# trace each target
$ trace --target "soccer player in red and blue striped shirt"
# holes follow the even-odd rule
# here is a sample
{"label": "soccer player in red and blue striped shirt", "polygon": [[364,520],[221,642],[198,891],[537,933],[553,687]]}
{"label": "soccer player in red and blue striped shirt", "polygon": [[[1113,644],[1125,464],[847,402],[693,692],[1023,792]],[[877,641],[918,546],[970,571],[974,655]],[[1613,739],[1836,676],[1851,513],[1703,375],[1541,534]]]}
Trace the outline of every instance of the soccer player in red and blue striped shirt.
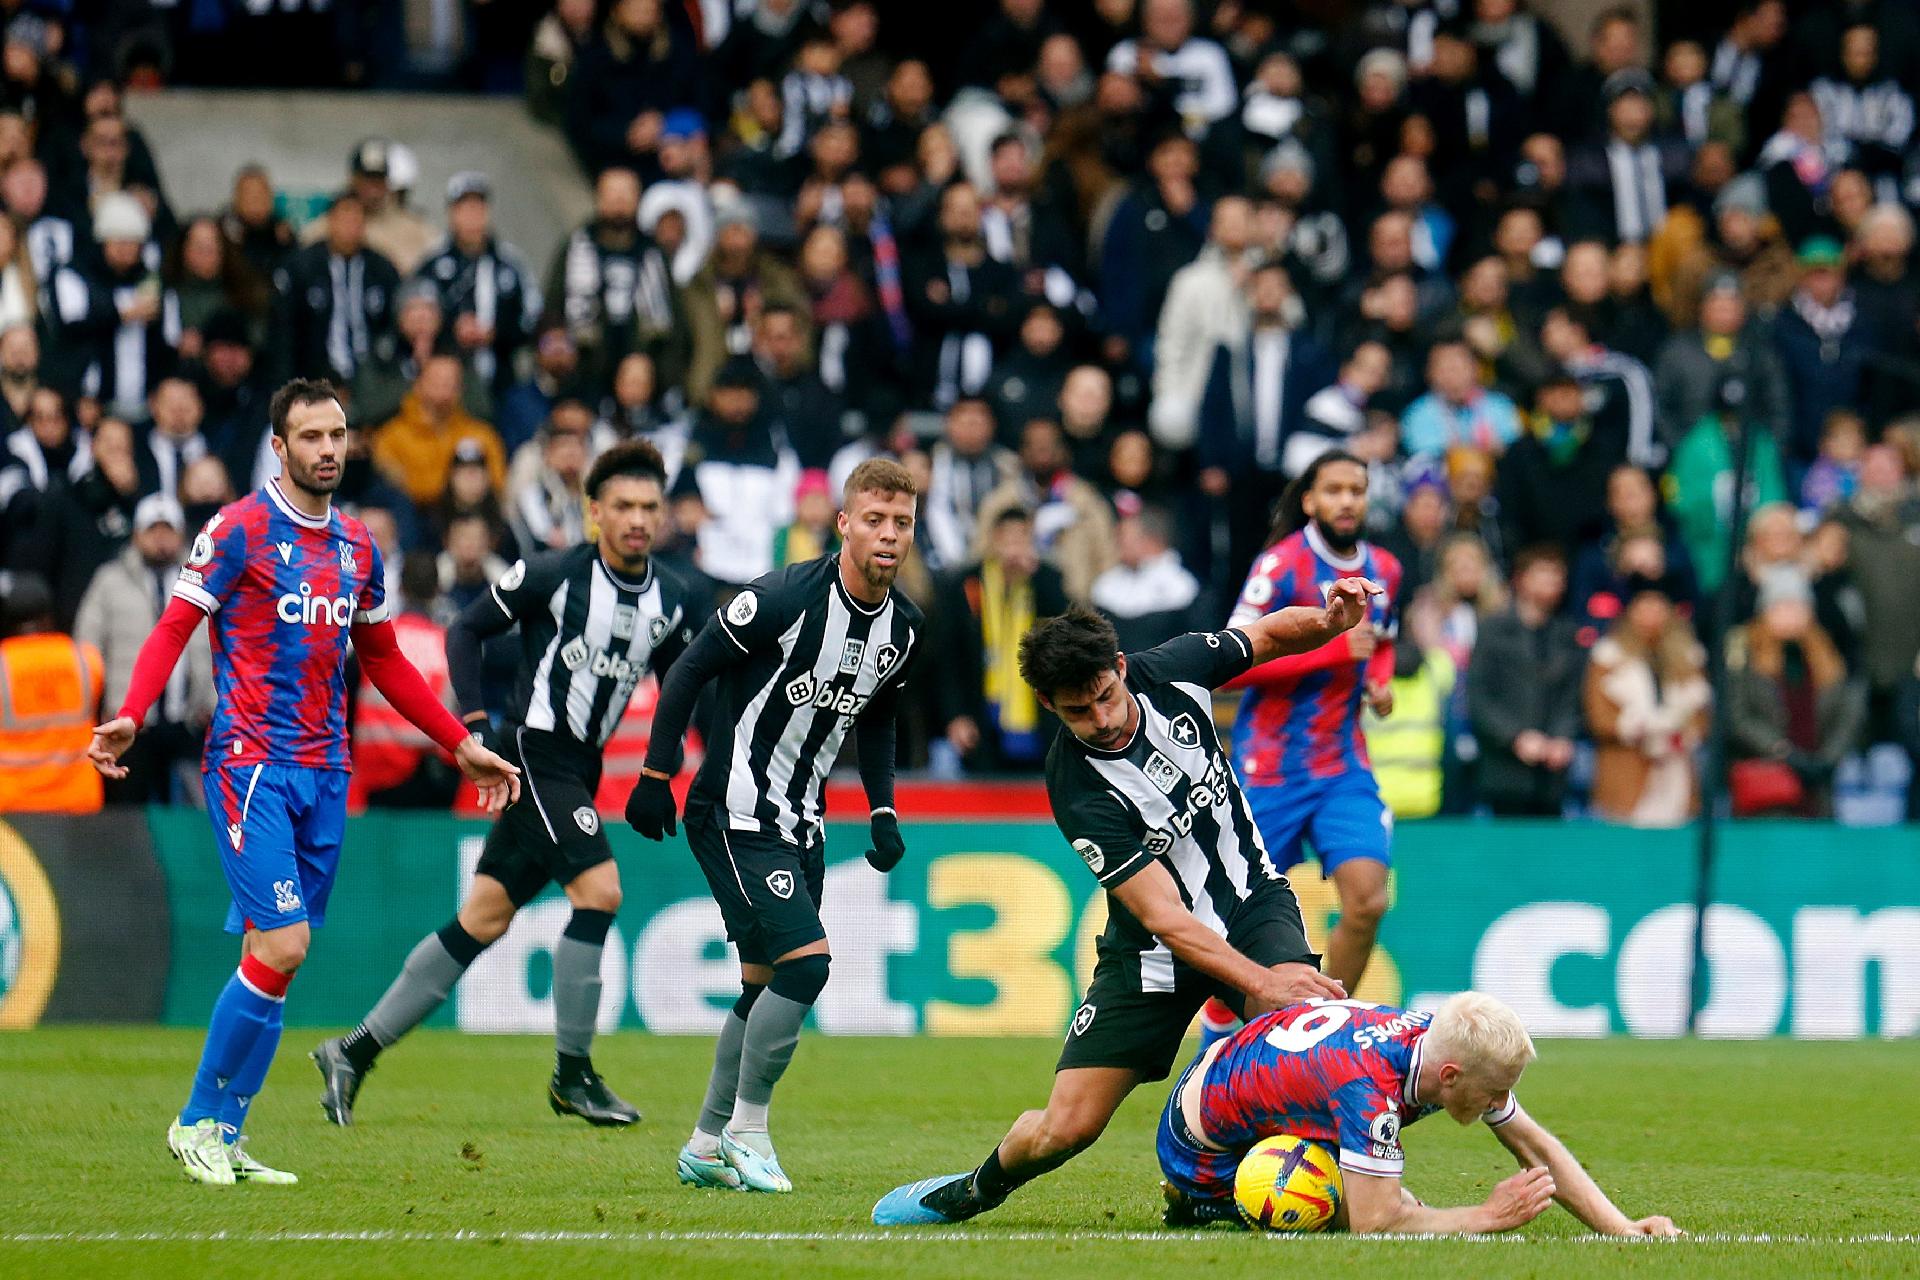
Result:
{"label": "soccer player in red and blue striped shirt", "polygon": [[1229,624],[1239,626],[1277,609],[1299,604],[1320,605],[1330,584],[1343,576],[1365,576],[1385,589],[1371,601],[1369,620],[1317,650],[1268,662],[1234,682],[1246,690],[1230,736],[1233,762],[1266,846],[1283,871],[1304,860],[1307,844],[1338,889],[1342,915],[1328,942],[1326,972],[1354,992],[1369,960],[1380,918],[1386,910],[1391,816],[1378,791],[1359,724],[1363,702],[1383,716],[1390,712],[1394,629],[1402,569],[1395,556],[1361,539],[1367,508],[1368,468],[1350,454],[1337,450],[1321,454],[1289,485],[1276,514],[1273,544],[1254,562]]}
{"label": "soccer player in red and blue striped shirt", "polygon": [[[1516,1012],[1491,996],[1468,991],[1449,998],[1432,1014],[1349,1000],[1312,1000],[1264,1014],[1202,1055],[1180,1077],[1161,1116],[1157,1145],[1169,1202],[1169,1226],[1239,1220],[1234,1194],[1237,1165],[1262,1138],[1284,1134],[1323,1144],[1336,1150],[1345,1193],[1335,1224],[1357,1232],[1480,1233],[1510,1230],[1531,1221],[1555,1201],[1597,1233],[1673,1237],[1681,1232],[1662,1215],[1633,1220],[1618,1210],[1563,1144],[1522,1110],[1512,1090],[1536,1051]],[[1498,1184],[1483,1204],[1457,1208],[1428,1207],[1403,1188],[1405,1128],[1442,1110],[1462,1126],[1483,1121],[1518,1161],[1523,1171]]]}
{"label": "soccer player in red and blue striped shirt", "polygon": [[137,659],[126,698],[116,718],[97,727],[90,757],[107,777],[125,775],[119,763],[201,618],[209,623],[217,703],[206,741],[203,767],[208,808],[232,897],[226,929],[244,936],[240,966],[215,1003],[203,1056],[187,1103],[168,1133],[169,1148],[193,1180],[221,1186],[244,1180],[285,1185],[298,1179],[254,1160],[240,1143],[249,1106],[265,1078],[280,1037],[284,996],[309,947],[310,929],[323,923],[344,832],[349,756],[343,664],[351,642],[369,679],[400,712],[451,754],[493,811],[518,797],[517,769],[490,751],[443,707],[401,652],[391,623],[380,554],[364,524],[330,505],[345,462],[346,417],[331,385],[301,379],[279,389],[269,406],[273,448],[282,465],[280,476],[216,514],[197,536],[168,606]]}

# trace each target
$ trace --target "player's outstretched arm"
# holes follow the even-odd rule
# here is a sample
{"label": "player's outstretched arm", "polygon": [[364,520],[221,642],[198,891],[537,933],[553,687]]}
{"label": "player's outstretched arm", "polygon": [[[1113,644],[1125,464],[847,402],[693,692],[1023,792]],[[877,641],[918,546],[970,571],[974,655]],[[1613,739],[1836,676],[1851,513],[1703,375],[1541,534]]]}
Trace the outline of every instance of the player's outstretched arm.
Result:
{"label": "player's outstretched arm", "polygon": [[1481,1205],[1452,1208],[1431,1207],[1406,1194],[1398,1177],[1362,1174],[1343,1168],[1348,1225],[1355,1234],[1484,1234],[1513,1230],[1535,1219],[1553,1202],[1555,1188],[1552,1174],[1545,1168],[1526,1169],[1498,1184]]}
{"label": "player's outstretched arm", "polygon": [[1109,890],[1113,896],[1184,963],[1240,991],[1264,1008],[1275,1008],[1313,998],[1340,999],[1346,994],[1342,986],[1305,963],[1264,967],[1243,954],[1187,910],[1171,874],[1157,862],[1148,862],[1142,869]]}
{"label": "player's outstretched arm", "polygon": [[1553,1198],[1590,1229],[1602,1234],[1617,1235],[1673,1236],[1682,1234],[1669,1218],[1656,1216],[1634,1221],[1614,1206],[1595,1181],[1557,1138],[1522,1110],[1510,1120],[1493,1129],[1496,1136],[1512,1152],[1523,1168],[1545,1168],[1551,1175],[1557,1189]]}
{"label": "player's outstretched arm", "polygon": [[179,597],[172,598],[136,658],[126,695],[116,716],[95,728],[87,756],[99,773],[108,778],[124,778],[128,772],[117,760],[132,744],[148,710],[164,689],[195,628],[207,614],[203,608]]}
{"label": "player's outstretched arm", "polygon": [[1364,577],[1341,577],[1328,588],[1326,607],[1295,606],[1277,610],[1236,628],[1248,637],[1253,651],[1252,662],[1255,667],[1279,657],[1307,653],[1317,649],[1361,622],[1367,615],[1370,597],[1384,594],[1384,587]]}

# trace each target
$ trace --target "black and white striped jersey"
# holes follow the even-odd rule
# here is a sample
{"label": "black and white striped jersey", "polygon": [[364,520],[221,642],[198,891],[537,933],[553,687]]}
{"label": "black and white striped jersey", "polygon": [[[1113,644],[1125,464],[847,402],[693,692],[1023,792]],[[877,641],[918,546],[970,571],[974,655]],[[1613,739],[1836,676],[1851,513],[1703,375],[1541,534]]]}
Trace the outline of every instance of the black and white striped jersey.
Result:
{"label": "black and white striped jersey", "polygon": [[891,715],[892,696],[926,628],[920,610],[895,589],[877,606],[856,600],[841,583],[838,555],[830,555],[765,574],[738,593],[709,625],[719,628],[744,657],[718,675],[705,758],[690,794],[689,807],[701,802],[724,814],[729,829],[764,832],[804,846],[817,840],[822,815],[821,788],[854,721],[877,701]]}
{"label": "black and white striped jersey", "polygon": [[619,577],[604,563],[595,544],[585,543],[514,563],[491,589],[492,600],[519,625],[523,651],[509,718],[528,729],[553,733],[599,752],[626,710],[634,689],[649,666],[661,677],[694,636],[684,587],[651,561],[644,578],[636,582]]}
{"label": "black and white striped jersey", "polygon": [[[1173,876],[1186,905],[1198,919],[1225,937],[1236,908],[1264,883],[1285,881],[1272,863],[1212,722],[1210,690],[1240,675],[1252,665],[1252,644],[1241,631],[1185,634],[1127,659],[1126,685],[1139,705],[1139,726],[1129,745],[1109,752],[1090,747],[1068,731],[1058,734],[1047,758],[1047,793],[1059,828],[1101,884],[1111,891],[1157,860]],[[1121,903],[1109,896],[1109,921],[1100,950],[1137,954],[1141,990],[1175,991],[1175,957]]]}

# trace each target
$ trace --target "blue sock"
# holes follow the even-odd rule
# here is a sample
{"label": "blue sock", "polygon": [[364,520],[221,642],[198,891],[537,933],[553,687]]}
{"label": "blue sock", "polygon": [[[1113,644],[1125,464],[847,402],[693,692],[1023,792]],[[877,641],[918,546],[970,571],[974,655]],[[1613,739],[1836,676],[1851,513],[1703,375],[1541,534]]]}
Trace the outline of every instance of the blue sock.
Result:
{"label": "blue sock", "polygon": [[192,1125],[205,1118],[219,1118],[228,1084],[240,1071],[270,1020],[277,1018],[280,1002],[257,992],[236,971],[217,1000],[210,1019],[207,1037],[188,1102],[179,1115],[179,1124]]}
{"label": "blue sock", "polygon": [[223,1138],[230,1144],[236,1142],[243,1132],[250,1107],[265,1080],[279,1044],[283,1027],[284,1002],[272,1003],[268,1023],[262,1030],[243,1064],[227,1084],[219,1114]]}
{"label": "blue sock", "polygon": [[1216,999],[1210,999],[1203,1008],[1200,1019],[1200,1034],[1199,1051],[1203,1054],[1217,1042],[1233,1034],[1240,1025],[1240,1020],[1229,1008]]}

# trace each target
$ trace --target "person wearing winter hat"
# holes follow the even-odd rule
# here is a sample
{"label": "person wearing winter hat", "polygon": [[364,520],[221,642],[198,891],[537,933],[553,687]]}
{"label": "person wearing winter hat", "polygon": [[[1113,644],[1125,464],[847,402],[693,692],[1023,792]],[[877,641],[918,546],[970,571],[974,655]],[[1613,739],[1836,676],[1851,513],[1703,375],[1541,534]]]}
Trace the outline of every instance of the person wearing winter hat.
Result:
{"label": "person wearing winter hat", "polygon": [[46,380],[69,393],[94,397],[111,412],[136,421],[143,417],[147,394],[178,362],[170,335],[178,332],[178,301],[157,275],[158,249],[150,244],[153,220],[142,199],[124,192],[109,192],[94,206],[93,227],[100,253],[59,267],[48,284],[50,344]]}

